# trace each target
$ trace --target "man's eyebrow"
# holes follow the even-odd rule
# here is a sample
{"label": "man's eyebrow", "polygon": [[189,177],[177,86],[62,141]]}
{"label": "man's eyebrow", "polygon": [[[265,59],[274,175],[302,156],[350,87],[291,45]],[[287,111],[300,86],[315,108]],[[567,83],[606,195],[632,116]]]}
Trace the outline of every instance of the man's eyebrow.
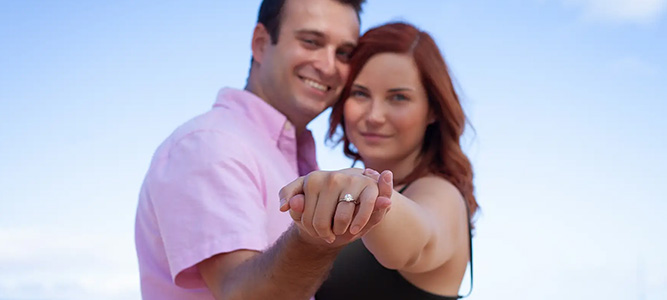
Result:
{"label": "man's eyebrow", "polygon": [[311,29],[298,29],[294,31],[297,34],[308,34],[315,35],[321,38],[325,38],[325,34],[323,32]]}
{"label": "man's eyebrow", "polygon": [[344,48],[346,47],[355,49],[357,45],[355,42],[347,41],[349,42],[344,42],[341,46],[340,48]]}

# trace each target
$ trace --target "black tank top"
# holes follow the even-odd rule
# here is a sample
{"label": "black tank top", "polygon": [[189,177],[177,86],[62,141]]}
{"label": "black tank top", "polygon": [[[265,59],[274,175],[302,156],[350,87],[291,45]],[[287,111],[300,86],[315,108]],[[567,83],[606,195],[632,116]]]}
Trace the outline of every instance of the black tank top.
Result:
{"label": "black tank top", "polygon": [[[451,300],[463,298],[465,296],[443,296],[430,293],[415,286],[404,278],[398,271],[385,268],[378,262],[370,251],[366,248],[361,239],[351,243],[343,249],[337,257],[329,276],[319,289],[315,296],[316,300],[354,300],[383,299],[390,300],[394,299],[427,300]],[[468,216],[468,224],[470,243],[470,266],[471,283],[470,287],[472,291],[472,246],[469,213]],[[402,192],[409,186],[407,185],[398,192]]]}

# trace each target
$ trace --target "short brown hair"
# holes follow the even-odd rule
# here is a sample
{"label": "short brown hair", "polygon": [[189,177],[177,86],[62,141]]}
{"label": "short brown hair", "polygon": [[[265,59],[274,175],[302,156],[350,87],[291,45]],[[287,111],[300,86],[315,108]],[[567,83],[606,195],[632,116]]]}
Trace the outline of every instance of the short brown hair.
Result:
{"label": "short brown hair", "polygon": [[[271,37],[271,42],[276,45],[280,29],[282,14],[281,12],[286,0],[263,0],[260,6],[258,14],[257,23],[260,23],[264,25]],[[358,20],[362,9],[362,5],[366,0],[334,0],[340,3],[351,6],[355,10]]]}

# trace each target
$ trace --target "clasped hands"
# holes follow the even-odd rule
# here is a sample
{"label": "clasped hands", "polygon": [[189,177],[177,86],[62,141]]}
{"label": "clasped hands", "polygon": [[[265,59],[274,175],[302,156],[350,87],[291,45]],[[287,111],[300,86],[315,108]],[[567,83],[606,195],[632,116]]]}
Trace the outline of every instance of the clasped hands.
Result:
{"label": "clasped hands", "polygon": [[[281,203],[280,210],[284,212],[289,210],[290,215],[298,227],[300,232],[314,242],[319,242],[323,241],[334,246],[342,246],[364,235],[382,220],[391,206],[391,196],[393,192],[393,174],[389,171],[385,171],[381,174],[371,169],[346,169],[338,171],[314,171],[293,181],[281,189],[279,194]],[[347,193],[355,199],[355,202],[341,201]]]}

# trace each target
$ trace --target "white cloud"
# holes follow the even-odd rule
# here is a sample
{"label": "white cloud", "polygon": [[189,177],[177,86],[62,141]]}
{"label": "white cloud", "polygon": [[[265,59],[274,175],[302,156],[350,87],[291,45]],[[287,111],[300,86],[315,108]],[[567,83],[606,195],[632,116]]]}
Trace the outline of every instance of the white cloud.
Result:
{"label": "white cloud", "polygon": [[0,298],[91,299],[122,299],[137,298],[139,281],[134,250],[127,241],[129,236],[116,235],[103,232],[72,231],[61,228],[47,227],[35,227],[31,228],[0,228],[0,291]]}
{"label": "white cloud", "polygon": [[667,0],[562,0],[567,4],[574,6],[581,7],[584,11],[585,17],[593,19],[607,21],[624,22],[647,23],[655,21],[664,13],[667,6]]}

